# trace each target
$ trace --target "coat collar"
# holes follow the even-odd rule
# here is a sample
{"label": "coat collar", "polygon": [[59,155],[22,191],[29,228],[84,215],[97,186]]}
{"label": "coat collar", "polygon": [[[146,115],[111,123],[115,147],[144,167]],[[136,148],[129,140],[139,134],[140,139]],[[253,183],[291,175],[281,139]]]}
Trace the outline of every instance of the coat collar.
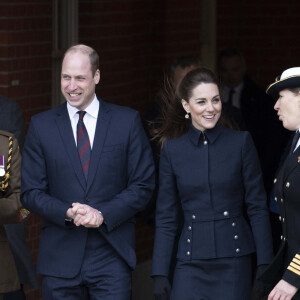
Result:
{"label": "coat collar", "polygon": [[105,102],[99,99],[100,105],[99,111],[98,115],[96,128],[92,153],[91,154],[91,159],[88,177],[87,186],[87,191],[91,186],[95,177],[98,167],[99,161],[108,130],[111,118],[111,114],[109,105]]}
{"label": "coat collar", "polygon": [[294,153],[288,156],[284,165],[284,180],[286,180],[288,176],[296,167],[300,165],[300,145],[295,151]]}
{"label": "coat collar", "polygon": [[210,143],[214,143],[223,130],[223,129],[222,125],[218,122],[214,128],[206,130],[203,132],[195,128],[191,122],[190,127],[188,133],[189,138],[194,145],[198,146],[199,143],[202,138],[203,140],[203,133],[209,142]]}
{"label": "coat collar", "polygon": [[71,123],[68,113],[67,106],[66,102],[56,108],[56,122],[65,149],[71,162],[71,164],[77,177],[83,188],[86,186],[84,175],[82,169],[81,164],[73,134]]}

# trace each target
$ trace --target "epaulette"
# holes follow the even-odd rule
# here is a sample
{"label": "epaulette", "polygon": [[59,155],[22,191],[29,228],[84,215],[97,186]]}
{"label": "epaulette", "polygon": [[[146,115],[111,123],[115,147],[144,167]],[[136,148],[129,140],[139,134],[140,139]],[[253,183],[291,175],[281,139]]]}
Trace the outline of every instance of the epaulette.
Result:
{"label": "epaulette", "polygon": [[14,134],[3,130],[0,130],[0,135],[1,135],[14,138]]}
{"label": "epaulette", "polygon": [[[13,148],[13,138],[12,136],[8,136],[9,142],[8,155],[6,169],[2,169],[4,174],[2,174],[0,184],[0,190],[3,192],[5,192],[8,187],[8,183],[10,176],[10,172],[12,156]],[[3,167],[4,165],[4,160],[3,162]]]}

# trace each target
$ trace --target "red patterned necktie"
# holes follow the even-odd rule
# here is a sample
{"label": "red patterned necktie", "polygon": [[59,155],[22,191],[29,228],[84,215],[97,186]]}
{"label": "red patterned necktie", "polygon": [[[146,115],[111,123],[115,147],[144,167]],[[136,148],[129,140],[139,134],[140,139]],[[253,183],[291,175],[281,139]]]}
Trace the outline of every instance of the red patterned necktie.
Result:
{"label": "red patterned necktie", "polygon": [[87,181],[88,175],[88,171],[90,163],[91,149],[89,137],[85,125],[83,121],[84,116],[86,112],[84,111],[78,111],[79,117],[79,119],[77,125],[77,147],[82,166],[86,181]]}

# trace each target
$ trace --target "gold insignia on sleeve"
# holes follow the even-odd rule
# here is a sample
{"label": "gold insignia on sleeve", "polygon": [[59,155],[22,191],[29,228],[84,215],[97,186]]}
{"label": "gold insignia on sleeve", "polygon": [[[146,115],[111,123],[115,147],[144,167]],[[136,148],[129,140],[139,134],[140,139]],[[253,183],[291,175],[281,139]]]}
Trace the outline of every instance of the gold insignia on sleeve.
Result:
{"label": "gold insignia on sleeve", "polygon": [[9,143],[8,156],[6,169],[5,173],[4,178],[1,182],[0,180],[0,190],[3,192],[5,192],[8,186],[8,182],[10,177],[10,171],[12,155],[12,149],[13,141],[12,137],[9,137]]}
{"label": "gold insignia on sleeve", "polygon": [[300,255],[296,254],[289,266],[288,265],[287,269],[296,274],[300,276]]}
{"label": "gold insignia on sleeve", "polygon": [[19,222],[22,222],[29,216],[30,212],[26,209],[23,207],[22,206],[19,210]]}

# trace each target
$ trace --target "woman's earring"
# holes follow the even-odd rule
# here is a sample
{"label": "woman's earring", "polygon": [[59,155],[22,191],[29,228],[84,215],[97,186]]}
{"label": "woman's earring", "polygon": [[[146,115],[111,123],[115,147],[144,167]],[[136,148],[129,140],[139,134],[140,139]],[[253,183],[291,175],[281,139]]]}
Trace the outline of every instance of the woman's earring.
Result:
{"label": "woman's earring", "polygon": [[186,113],[185,116],[186,119],[189,119],[190,117],[189,113]]}

